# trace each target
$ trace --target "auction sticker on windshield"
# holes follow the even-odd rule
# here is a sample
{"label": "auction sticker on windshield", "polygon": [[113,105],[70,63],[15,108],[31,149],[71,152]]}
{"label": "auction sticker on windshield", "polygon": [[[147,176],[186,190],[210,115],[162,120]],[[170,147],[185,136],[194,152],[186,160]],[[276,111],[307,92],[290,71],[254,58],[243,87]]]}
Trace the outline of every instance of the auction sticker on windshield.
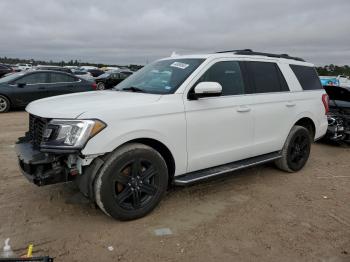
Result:
{"label": "auction sticker on windshield", "polygon": [[190,64],[187,64],[179,62],[175,62],[173,63],[169,66],[174,67],[182,69],[186,69],[189,65]]}

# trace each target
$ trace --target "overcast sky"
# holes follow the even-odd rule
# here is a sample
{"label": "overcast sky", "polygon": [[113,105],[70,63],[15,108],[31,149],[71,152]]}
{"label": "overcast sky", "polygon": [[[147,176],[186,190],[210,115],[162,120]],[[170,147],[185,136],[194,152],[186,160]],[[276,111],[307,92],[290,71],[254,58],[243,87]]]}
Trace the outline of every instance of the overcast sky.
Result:
{"label": "overcast sky", "polygon": [[329,64],[350,64],[350,0],[208,0],[204,1],[194,0],[149,0],[139,1],[125,0],[121,1],[111,0],[0,0],[0,56],[41,59],[57,61],[75,59],[92,62],[124,64],[135,63],[144,64],[153,60],[170,55],[173,50],[180,54],[211,52],[220,50],[250,48],[260,51],[283,53],[302,57],[318,65]]}

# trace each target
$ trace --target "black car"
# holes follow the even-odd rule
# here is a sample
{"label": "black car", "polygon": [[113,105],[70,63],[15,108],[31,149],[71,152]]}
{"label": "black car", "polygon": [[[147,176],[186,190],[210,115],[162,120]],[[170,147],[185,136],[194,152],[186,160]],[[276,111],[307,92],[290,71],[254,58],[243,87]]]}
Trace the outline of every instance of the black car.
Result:
{"label": "black car", "polygon": [[14,71],[11,67],[3,64],[0,64],[0,77],[4,77],[3,76]]}
{"label": "black car", "polygon": [[105,73],[104,71],[97,69],[89,69],[87,70],[93,77],[97,77]]}
{"label": "black car", "polygon": [[47,97],[77,92],[92,91],[96,89],[96,84],[67,73],[48,70],[43,71],[34,71],[15,73],[7,76],[0,79],[0,113],[7,112],[10,108],[26,106],[29,103],[35,100]]}
{"label": "black car", "polygon": [[326,138],[332,141],[339,143],[345,142],[350,143],[350,87],[326,86],[324,87],[329,97],[329,111],[327,116],[328,120],[328,127],[327,131]]}
{"label": "black car", "polygon": [[95,77],[95,81],[97,85],[97,89],[99,90],[110,89],[112,88],[131,75],[134,72],[128,71],[110,71],[112,72],[107,72],[103,74],[96,78]]}

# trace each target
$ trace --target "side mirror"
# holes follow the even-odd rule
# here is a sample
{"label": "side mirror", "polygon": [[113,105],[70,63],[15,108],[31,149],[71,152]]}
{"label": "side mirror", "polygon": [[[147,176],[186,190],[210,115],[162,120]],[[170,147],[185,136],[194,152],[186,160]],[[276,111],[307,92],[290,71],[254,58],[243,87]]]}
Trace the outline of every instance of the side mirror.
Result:
{"label": "side mirror", "polygon": [[17,87],[22,88],[27,84],[23,82],[19,82],[18,84],[17,82]]}
{"label": "side mirror", "polygon": [[191,98],[194,99],[209,97],[220,96],[222,92],[222,87],[220,83],[216,82],[201,82],[197,84],[194,89],[194,93],[191,94]]}

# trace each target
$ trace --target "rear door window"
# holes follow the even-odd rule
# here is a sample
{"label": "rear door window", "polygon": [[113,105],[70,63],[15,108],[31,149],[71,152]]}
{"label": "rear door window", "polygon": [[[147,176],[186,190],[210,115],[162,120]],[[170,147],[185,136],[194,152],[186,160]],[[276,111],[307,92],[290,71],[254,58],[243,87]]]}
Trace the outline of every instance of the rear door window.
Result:
{"label": "rear door window", "polygon": [[244,84],[240,67],[239,62],[235,61],[221,61],[223,62],[218,62],[211,66],[202,76],[197,83],[202,82],[217,82],[221,84],[222,88],[222,96],[244,94],[245,90],[244,89]]}
{"label": "rear door window", "polygon": [[282,73],[276,63],[268,62],[245,62],[248,71],[250,76],[250,82],[253,86],[254,93],[263,93],[278,92],[289,91],[289,88],[285,79]]}
{"label": "rear door window", "polygon": [[50,73],[50,83],[64,83],[75,82],[76,80],[77,79],[72,76],[64,74],[56,73]]}
{"label": "rear door window", "polygon": [[290,65],[290,67],[296,76],[303,90],[312,90],[323,89],[319,78],[315,68],[313,67],[297,65]]}

